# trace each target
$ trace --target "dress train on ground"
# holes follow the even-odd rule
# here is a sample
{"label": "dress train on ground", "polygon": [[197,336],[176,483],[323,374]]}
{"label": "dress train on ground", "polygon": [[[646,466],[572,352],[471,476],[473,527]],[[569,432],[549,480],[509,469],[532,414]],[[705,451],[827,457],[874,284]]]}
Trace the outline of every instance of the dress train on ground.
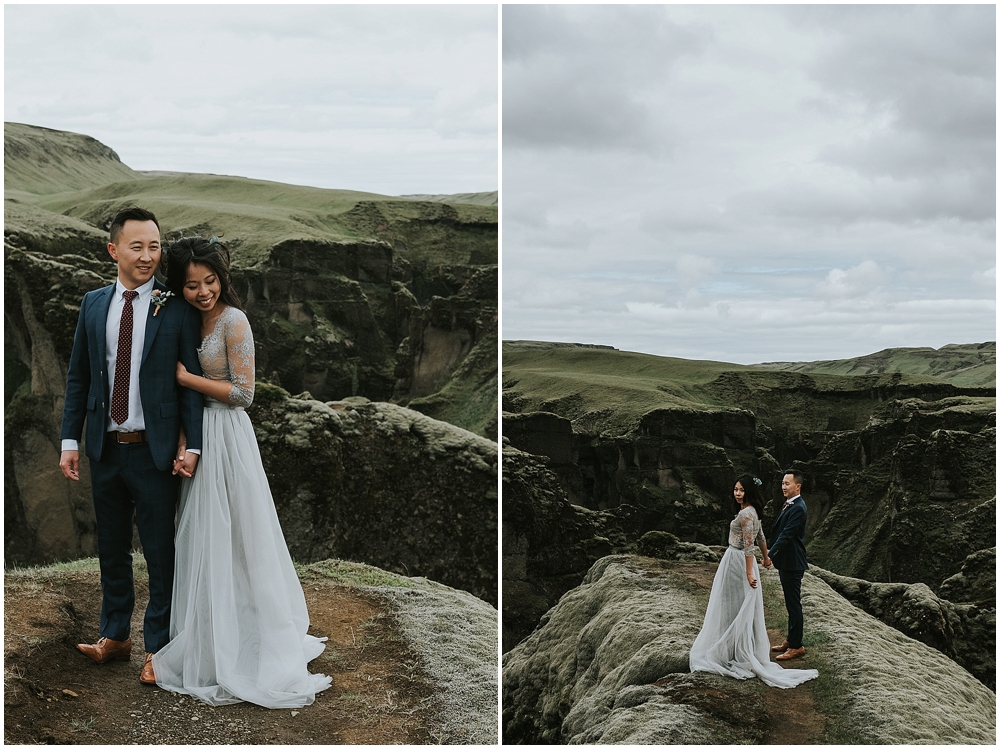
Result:
{"label": "dress train on ground", "polygon": [[212,705],[225,705],[245,701],[271,708],[301,707],[313,703],[316,693],[330,687],[330,676],[309,673],[306,664],[324,652],[324,641],[306,634],[309,622],[304,596],[279,524],[251,422],[243,409],[209,401],[204,414],[203,451],[193,479],[182,479],[175,546],[177,560],[172,600],[171,641],[152,658],[157,684],[164,689],[194,696]]}
{"label": "dress train on ground", "polygon": [[730,545],[723,557],[714,580],[704,624],[690,652],[690,671],[706,671],[742,679],[758,677],[771,687],[790,688],[819,676],[816,669],[784,668],[778,664],[770,661],[770,646],[764,621],[762,585],[756,559],[753,564],[754,575],[758,580],[757,588],[751,587],[747,579],[744,552]]}

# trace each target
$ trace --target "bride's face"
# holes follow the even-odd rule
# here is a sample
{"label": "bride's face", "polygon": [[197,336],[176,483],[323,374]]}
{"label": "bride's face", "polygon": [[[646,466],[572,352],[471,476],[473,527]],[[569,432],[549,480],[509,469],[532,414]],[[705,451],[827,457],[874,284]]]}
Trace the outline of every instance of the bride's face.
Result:
{"label": "bride's face", "polygon": [[193,306],[203,312],[210,312],[218,302],[221,291],[221,284],[216,274],[210,266],[198,263],[192,263],[188,266],[185,284],[183,291],[184,298]]}
{"label": "bride's face", "polygon": [[740,482],[736,482],[733,492],[734,498],[738,503],[742,505],[744,500],[744,495],[745,493],[744,488]]}

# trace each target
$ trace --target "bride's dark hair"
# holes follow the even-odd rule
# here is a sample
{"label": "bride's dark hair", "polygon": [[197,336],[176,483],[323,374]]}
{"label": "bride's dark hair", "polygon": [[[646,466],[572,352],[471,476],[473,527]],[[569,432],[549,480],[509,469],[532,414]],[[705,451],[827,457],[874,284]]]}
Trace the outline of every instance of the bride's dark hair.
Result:
{"label": "bride's dark hair", "polygon": [[206,239],[200,236],[192,236],[178,239],[168,244],[165,255],[166,261],[166,282],[171,291],[178,296],[182,296],[188,267],[193,263],[208,266],[218,278],[221,286],[220,301],[243,311],[242,304],[232,284],[230,268],[230,255],[228,249],[216,238]]}
{"label": "bride's dark hair", "polygon": [[[744,488],[744,501],[752,505],[755,509],[759,518],[763,517],[764,502],[760,490],[759,479],[749,474],[743,474],[737,478],[733,485],[734,490],[737,482]],[[734,505],[737,511],[741,508],[734,498]]]}

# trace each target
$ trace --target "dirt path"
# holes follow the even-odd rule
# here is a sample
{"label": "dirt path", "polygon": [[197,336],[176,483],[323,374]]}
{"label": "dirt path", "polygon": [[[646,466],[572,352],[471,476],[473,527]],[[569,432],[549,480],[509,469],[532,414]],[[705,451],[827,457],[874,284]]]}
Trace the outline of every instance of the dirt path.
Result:
{"label": "dirt path", "polygon": [[47,580],[5,579],[5,675],[4,736],[6,744],[398,744],[426,743],[434,718],[429,707],[434,691],[414,655],[398,632],[394,618],[383,602],[354,588],[311,580],[303,584],[311,619],[310,634],[329,637],[326,651],[310,664],[310,670],[332,675],[333,687],[318,694],[314,705],[294,710],[271,710],[248,704],[214,708],[190,698],[140,684],[138,676],[142,662],[141,618],[146,599],[145,586],[137,580],[137,609],[133,619],[134,648],[131,661],[97,665],[76,650],[75,643],[97,640],[100,602],[99,583],[95,573],[65,573]]}
{"label": "dirt path", "polygon": [[[773,688],[766,690],[764,700],[769,719],[768,724],[769,734],[767,743],[774,745],[796,745],[821,743],[820,739],[827,725],[827,716],[819,710],[811,681],[792,689],[783,689]],[[771,646],[784,642],[784,634],[778,630],[767,629]],[[799,659],[795,659],[800,665],[789,665],[784,668],[797,667],[805,668],[809,665]],[[770,659],[776,663],[773,652]]]}

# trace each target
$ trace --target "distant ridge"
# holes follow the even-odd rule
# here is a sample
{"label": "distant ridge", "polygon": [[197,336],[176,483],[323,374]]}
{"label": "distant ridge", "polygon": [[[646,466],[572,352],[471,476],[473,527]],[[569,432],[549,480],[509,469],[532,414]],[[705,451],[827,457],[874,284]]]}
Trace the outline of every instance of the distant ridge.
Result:
{"label": "distant ridge", "polygon": [[503,345],[512,349],[527,350],[534,349],[539,350],[561,348],[576,348],[599,349],[617,351],[619,350],[609,345],[582,343],[560,342],[553,342],[526,340],[504,340]]}
{"label": "distant ridge", "polygon": [[125,204],[140,205],[156,213],[166,238],[208,232],[228,238],[235,263],[245,268],[267,261],[273,250],[302,242],[321,243],[386,242],[410,263],[496,265],[497,206],[485,204],[421,200],[356,191],[302,186],[237,176],[157,170],[139,171],[124,165],[115,151],[88,135],[10,122],[5,123],[5,237],[16,227],[20,246],[54,245],[59,254],[80,243],[52,239],[68,232],[100,248],[95,237],[105,231],[108,219]]}
{"label": "distant ridge", "polygon": [[[123,163],[115,151],[89,135],[21,123],[4,122],[4,184],[7,196],[17,192],[43,196],[96,188],[116,183],[163,178],[178,180],[196,178],[212,178],[242,180],[256,184],[277,184],[290,189],[327,190],[304,185],[299,186],[231,175],[204,174],[162,170],[134,170]],[[328,192],[375,198],[382,200],[401,200],[494,207],[498,205],[498,191],[461,193],[446,195],[417,194],[394,197],[341,189]]]}
{"label": "distant ridge", "polygon": [[465,193],[434,195],[428,194],[411,194],[399,196],[401,198],[433,202],[454,203],[459,203],[490,206],[498,206],[498,191],[491,192]]}
{"label": "distant ridge", "polygon": [[5,192],[18,191],[39,195],[48,195],[97,187],[106,184],[138,179],[139,175],[121,162],[116,152],[91,136],[18,123],[4,122],[4,178]]}
{"label": "distant ridge", "polygon": [[937,349],[929,347],[905,348],[891,348],[867,355],[848,359],[807,362],[769,362],[751,365],[753,368],[819,374],[856,375],[899,373],[932,377],[950,382],[955,385],[978,386],[994,386],[996,379],[996,341],[982,343],[950,344]]}

